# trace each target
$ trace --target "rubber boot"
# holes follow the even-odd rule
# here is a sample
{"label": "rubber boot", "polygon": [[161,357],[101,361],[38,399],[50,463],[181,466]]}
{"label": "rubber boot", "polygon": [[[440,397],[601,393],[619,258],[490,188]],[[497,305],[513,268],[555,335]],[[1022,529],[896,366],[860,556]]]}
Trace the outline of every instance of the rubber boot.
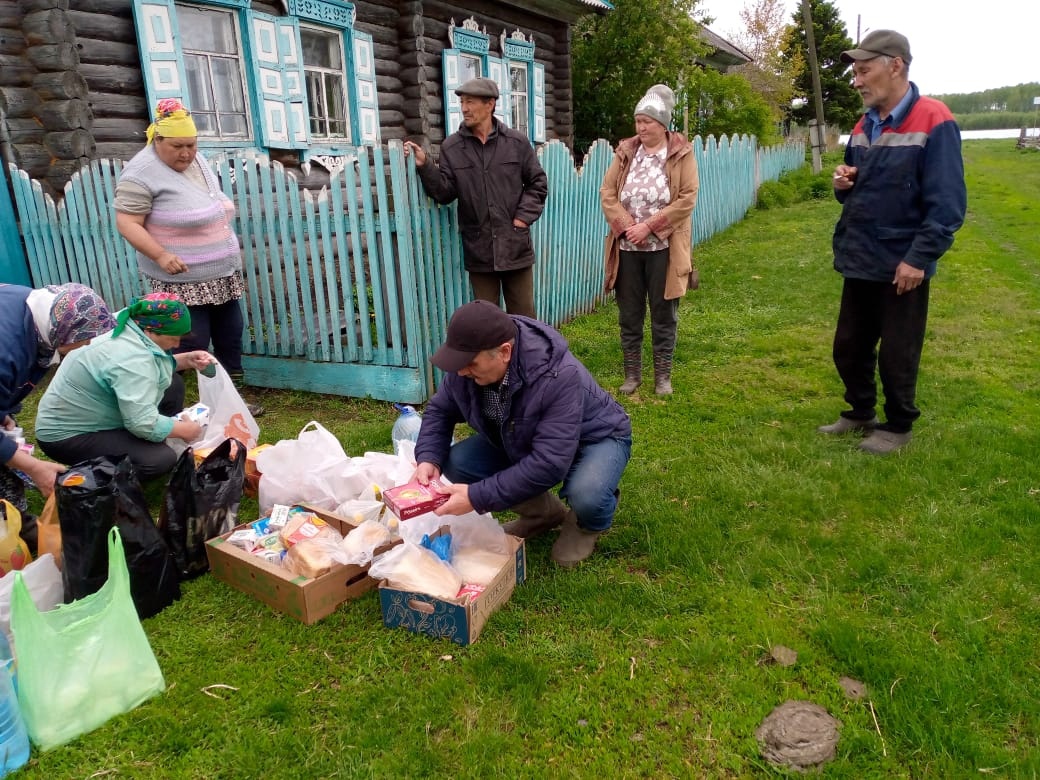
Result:
{"label": "rubber boot", "polygon": [[578,525],[575,513],[570,510],[563,523],[560,534],[553,546],[551,552],[551,559],[563,568],[570,568],[585,560],[593,553],[598,539],[603,532],[585,530]]}
{"label": "rubber boot", "polygon": [[626,395],[632,394],[641,384],[642,362],[642,356],[640,351],[631,352],[625,351],[623,354],[623,362],[625,374],[625,380],[619,389],[619,393]]}
{"label": "rubber boot", "polygon": [[502,526],[504,531],[508,534],[526,539],[545,533],[561,525],[568,511],[566,506],[554,493],[547,491],[512,507],[511,510],[519,516],[516,520],[509,521]]}
{"label": "rubber boot", "polygon": [[672,352],[654,352],[655,395],[671,395],[673,391],[670,379],[672,364]]}

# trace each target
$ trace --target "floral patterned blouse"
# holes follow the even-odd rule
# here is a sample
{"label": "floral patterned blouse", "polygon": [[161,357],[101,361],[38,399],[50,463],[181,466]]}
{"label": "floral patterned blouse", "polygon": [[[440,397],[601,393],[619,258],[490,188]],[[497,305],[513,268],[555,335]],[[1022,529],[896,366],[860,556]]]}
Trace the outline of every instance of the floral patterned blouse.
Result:
{"label": "floral patterned blouse", "polygon": [[[669,204],[670,198],[668,181],[665,171],[665,161],[667,154],[667,145],[663,145],[657,152],[649,153],[641,144],[629,169],[620,199],[621,204],[636,222],[643,222]],[[667,239],[662,239],[651,232],[643,244],[635,244],[626,238],[621,238],[619,246],[621,250],[646,252],[664,249],[669,246]]]}

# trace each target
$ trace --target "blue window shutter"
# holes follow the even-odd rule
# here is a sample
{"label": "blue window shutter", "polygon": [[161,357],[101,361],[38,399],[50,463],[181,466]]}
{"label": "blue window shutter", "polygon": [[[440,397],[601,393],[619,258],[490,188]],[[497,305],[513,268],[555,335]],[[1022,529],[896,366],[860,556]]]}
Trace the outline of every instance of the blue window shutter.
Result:
{"label": "blue window shutter", "polygon": [[531,65],[532,75],[532,104],[533,126],[534,131],[532,140],[536,143],[544,143],[546,139],[545,83],[544,64],[535,62]]}
{"label": "blue window shutter", "polygon": [[353,55],[354,93],[357,97],[357,117],[358,131],[355,135],[360,144],[376,145],[380,143],[381,137],[373,42],[372,36],[355,30],[353,34]]}
{"label": "blue window shutter", "polygon": [[461,109],[458,96],[454,92],[461,82],[461,52],[457,49],[445,49],[442,54],[443,93],[445,134],[446,137],[457,131],[461,124]]}
{"label": "blue window shutter", "polygon": [[187,104],[187,85],[176,25],[176,12],[173,0],[133,0],[132,4],[150,119],[159,99],[176,98]]}
{"label": "blue window shutter", "polygon": [[254,82],[259,102],[258,109],[261,145],[266,147],[296,149],[308,147],[309,132],[298,22],[295,18],[281,18],[255,12],[248,12],[247,16]]}
{"label": "blue window shutter", "polygon": [[488,56],[486,60],[488,71],[488,77],[498,85],[500,96],[496,103],[495,116],[504,124],[508,126],[512,124],[510,95],[511,91],[511,79],[507,61],[499,58]]}

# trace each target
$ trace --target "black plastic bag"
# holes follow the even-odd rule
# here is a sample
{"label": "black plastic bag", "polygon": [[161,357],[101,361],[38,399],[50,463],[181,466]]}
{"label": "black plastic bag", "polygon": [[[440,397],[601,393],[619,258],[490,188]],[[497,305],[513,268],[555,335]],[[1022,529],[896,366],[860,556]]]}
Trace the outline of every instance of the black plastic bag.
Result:
{"label": "black plastic bag", "polygon": [[66,603],[98,591],[108,578],[107,532],[114,526],[119,528],[131,581],[131,594],[139,616],[143,619],[156,614],[180,597],[179,580],[175,564],[168,548],[152,519],[139,481],[131,461],[126,455],[91,459],[75,465],[58,477],[55,487],[63,551],[63,580]]}
{"label": "black plastic bag", "polygon": [[235,526],[244,485],[246,456],[246,448],[234,439],[227,439],[211,451],[196,469],[194,455],[191,447],[182,453],[172,472],[160,512],[159,527],[172,553],[182,579],[189,579],[205,573],[209,568],[205,545],[206,541],[229,531]]}

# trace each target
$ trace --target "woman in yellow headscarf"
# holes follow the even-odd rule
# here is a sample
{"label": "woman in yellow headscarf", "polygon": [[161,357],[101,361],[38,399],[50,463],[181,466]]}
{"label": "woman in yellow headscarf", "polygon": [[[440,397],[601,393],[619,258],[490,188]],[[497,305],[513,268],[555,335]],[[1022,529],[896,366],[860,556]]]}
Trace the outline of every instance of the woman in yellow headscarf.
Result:
{"label": "woman in yellow headscarf", "polygon": [[[244,293],[241,254],[237,236],[231,226],[236,207],[221,189],[215,174],[197,148],[197,128],[188,110],[177,99],[163,99],[157,103],[154,122],[147,130],[148,145],[123,168],[115,193],[116,225],[121,235],[136,249],[139,267],[154,292],[174,294],[188,305],[193,327],[182,339],[180,351],[209,350],[211,341],[215,356],[238,385],[243,381],[242,359],[243,315],[240,300]],[[262,412],[258,407],[250,407],[254,416]]]}

